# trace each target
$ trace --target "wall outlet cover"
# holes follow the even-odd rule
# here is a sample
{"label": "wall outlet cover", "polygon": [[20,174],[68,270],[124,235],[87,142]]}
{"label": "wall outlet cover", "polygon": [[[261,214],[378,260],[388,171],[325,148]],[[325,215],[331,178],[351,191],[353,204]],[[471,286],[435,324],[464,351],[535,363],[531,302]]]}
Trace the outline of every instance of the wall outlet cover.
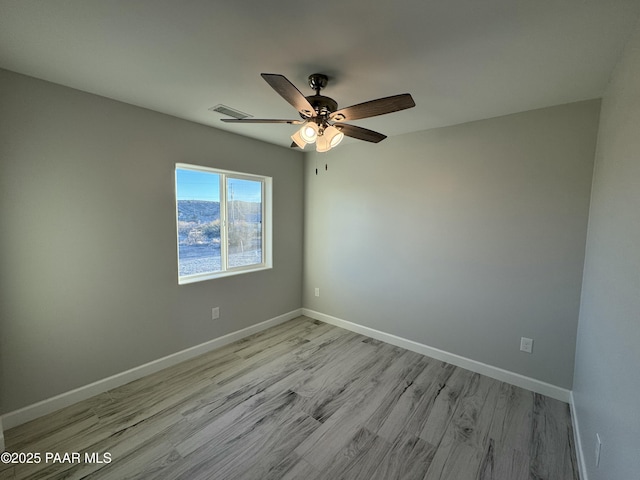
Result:
{"label": "wall outlet cover", "polygon": [[521,337],[521,339],[520,350],[527,353],[532,353],[533,339],[528,338],[524,337]]}

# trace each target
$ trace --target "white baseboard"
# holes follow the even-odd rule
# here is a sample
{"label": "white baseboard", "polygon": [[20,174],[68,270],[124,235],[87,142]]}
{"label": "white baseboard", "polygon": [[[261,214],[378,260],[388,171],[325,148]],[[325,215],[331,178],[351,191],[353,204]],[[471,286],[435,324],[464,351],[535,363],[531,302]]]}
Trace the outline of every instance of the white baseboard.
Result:
{"label": "white baseboard", "polygon": [[4,447],[4,439],[2,425],[7,430],[42,416],[117,387],[206,353],[302,315],[302,308],[287,313],[209,341],[109,377],[90,384],[5,414],[0,417],[0,440]]}
{"label": "white baseboard", "polygon": [[568,403],[570,399],[570,390],[563,388],[522,375],[451,353],[410,340],[331,316],[305,308],[302,309],[303,315],[373,338],[434,358],[501,381]]}
{"label": "white baseboard", "polygon": [[574,440],[580,478],[582,480],[588,480],[584,451],[582,445],[577,414],[575,404],[573,390],[570,394],[570,407],[572,423],[573,424]]}

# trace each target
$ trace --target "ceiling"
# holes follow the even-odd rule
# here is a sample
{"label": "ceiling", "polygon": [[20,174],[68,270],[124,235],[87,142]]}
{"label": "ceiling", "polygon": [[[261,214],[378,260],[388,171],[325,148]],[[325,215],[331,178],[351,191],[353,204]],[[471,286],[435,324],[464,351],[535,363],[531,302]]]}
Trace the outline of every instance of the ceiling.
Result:
{"label": "ceiling", "polygon": [[287,124],[243,125],[221,123],[222,116],[207,109],[221,103],[260,118],[298,118],[297,113],[261,79],[260,72],[285,74],[306,96],[313,93],[306,83],[309,73],[326,73],[331,81],[322,93],[335,99],[342,107],[385,96],[410,92],[417,108],[351,123],[390,135],[407,133],[601,96],[613,68],[640,14],[640,0],[401,0],[372,2],[363,0],[327,0],[320,2],[245,0],[0,0],[0,67],[161,112],[287,147],[295,127]]}

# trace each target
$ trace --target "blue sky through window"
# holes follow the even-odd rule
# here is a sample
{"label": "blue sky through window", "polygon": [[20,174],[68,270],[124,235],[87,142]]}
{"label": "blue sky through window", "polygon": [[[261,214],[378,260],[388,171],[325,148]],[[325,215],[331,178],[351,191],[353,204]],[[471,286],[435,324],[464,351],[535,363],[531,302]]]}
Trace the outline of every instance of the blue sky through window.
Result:
{"label": "blue sky through window", "polygon": [[214,201],[220,201],[219,186],[219,175],[206,172],[190,170],[177,169],[177,196],[178,200],[191,200]]}
{"label": "blue sky through window", "polygon": [[[220,201],[220,194],[219,189],[220,179],[218,174],[200,171],[181,169],[177,169],[177,196],[178,200]],[[261,202],[261,182],[228,177],[229,188],[233,191],[234,200],[252,202]]]}

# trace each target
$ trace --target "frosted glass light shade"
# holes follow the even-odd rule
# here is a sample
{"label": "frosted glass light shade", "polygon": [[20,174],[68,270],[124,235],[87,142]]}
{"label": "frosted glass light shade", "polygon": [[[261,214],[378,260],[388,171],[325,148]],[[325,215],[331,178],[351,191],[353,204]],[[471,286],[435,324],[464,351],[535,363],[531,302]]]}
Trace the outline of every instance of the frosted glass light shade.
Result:
{"label": "frosted glass light shade", "polygon": [[296,145],[302,149],[304,149],[307,144],[303,139],[301,135],[300,130],[297,130],[291,137],[291,138]]}
{"label": "frosted glass light shade", "polygon": [[329,143],[331,149],[336,146],[344,139],[344,134],[334,126],[328,126],[324,131],[323,136],[326,137]]}
{"label": "frosted glass light shade", "polygon": [[323,135],[317,137],[316,144],[316,151],[321,153],[327,151],[331,149],[330,141],[329,141],[327,136],[323,134]]}
{"label": "frosted glass light shade", "polygon": [[318,125],[313,122],[306,122],[299,131],[302,140],[309,144],[315,142],[318,135]]}

